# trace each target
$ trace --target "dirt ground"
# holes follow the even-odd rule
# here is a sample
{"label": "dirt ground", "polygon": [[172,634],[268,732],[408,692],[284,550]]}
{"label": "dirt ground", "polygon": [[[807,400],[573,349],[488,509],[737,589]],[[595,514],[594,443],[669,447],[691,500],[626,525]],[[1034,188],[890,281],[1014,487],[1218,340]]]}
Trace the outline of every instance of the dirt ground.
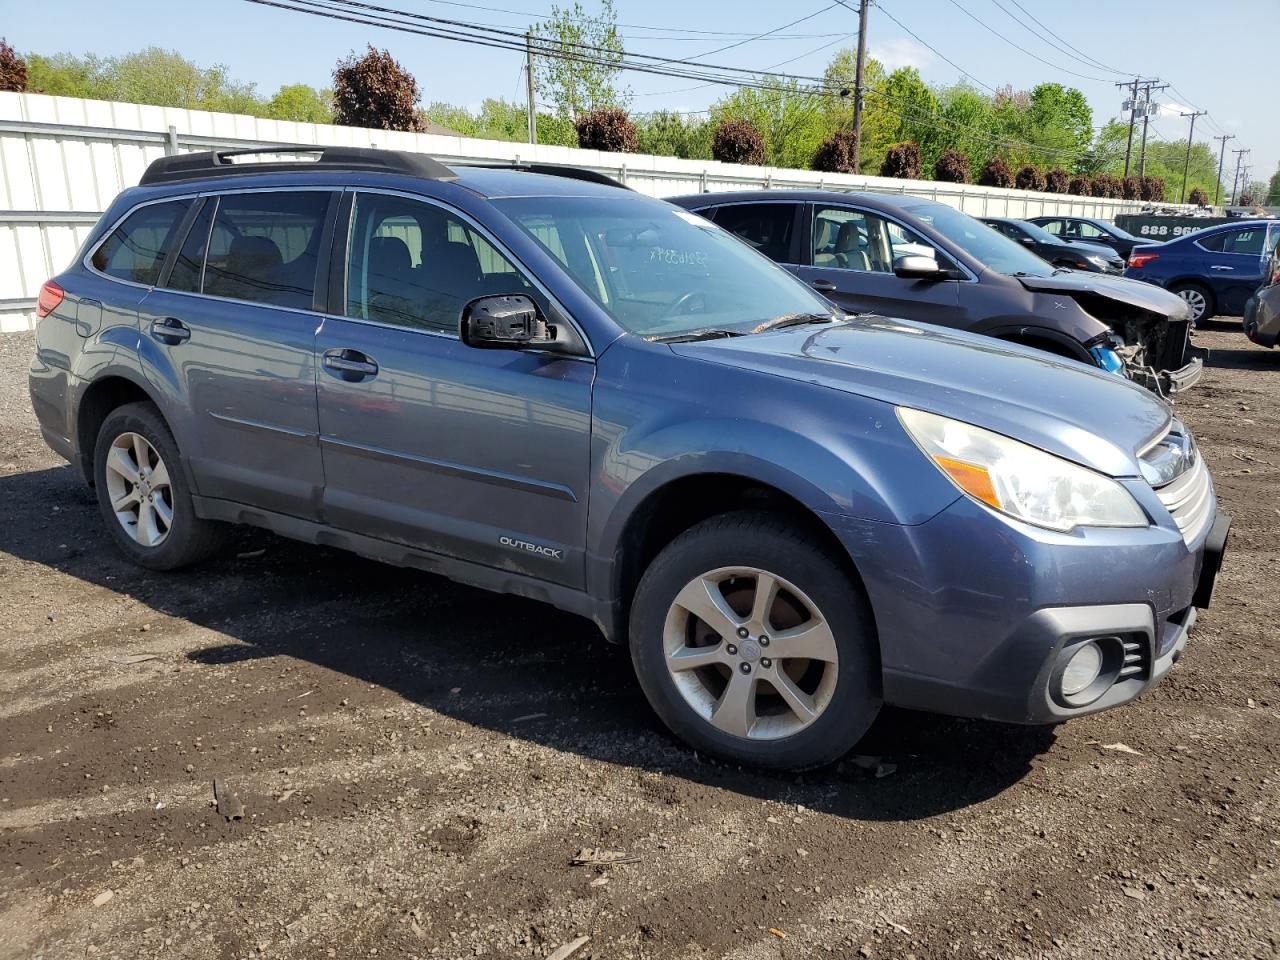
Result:
{"label": "dirt ground", "polygon": [[[888,710],[858,750],[883,764],[852,762],[798,778],[760,774],[701,760],[658,727],[623,657],[584,622],[537,605],[246,530],[223,558],[181,575],[153,575],[130,566],[110,547],[91,496],[40,440],[25,394],[30,336],[0,337],[0,958],[543,957],[586,935],[574,958],[701,958],[1280,957],[1280,355],[1249,346],[1235,321],[1221,321],[1197,340],[1214,351],[1205,381],[1176,404],[1197,433],[1235,527],[1214,607],[1203,614],[1184,658],[1164,684],[1133,705],[1051,729],[1030,729]],[[623,852],[635,861],[609,866],[570,864],[581,847]],[[243,802],[243,818],[227,820],[213,806],[216,777]]]}

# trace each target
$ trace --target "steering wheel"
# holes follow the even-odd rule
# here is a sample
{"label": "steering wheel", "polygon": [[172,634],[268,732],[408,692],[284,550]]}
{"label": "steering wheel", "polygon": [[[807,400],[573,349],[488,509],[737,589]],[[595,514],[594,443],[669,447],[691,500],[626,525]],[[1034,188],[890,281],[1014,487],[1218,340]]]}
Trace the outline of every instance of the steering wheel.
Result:
{"label": "steering wheel", "polygon": [[[698,289],[691,289],[681,295],[667,308],[659,319],[666,319],[696,312],[706,312],[706,298],[705,291]],[[692,309],[691,305],[700,298],[701,302],[697,310]]]}

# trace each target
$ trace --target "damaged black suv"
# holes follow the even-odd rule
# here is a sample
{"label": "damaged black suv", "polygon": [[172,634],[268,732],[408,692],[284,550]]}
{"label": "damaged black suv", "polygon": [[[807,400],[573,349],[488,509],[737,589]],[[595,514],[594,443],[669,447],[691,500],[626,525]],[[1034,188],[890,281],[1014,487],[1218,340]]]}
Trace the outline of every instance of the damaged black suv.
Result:
{"label": "damaged black suv", "polygon": [[771,190],[692,195],[671,200],[732,232],[847,309],[938,324],[1032,346],[1127,377],[1161,394],[1172,394],[1194,385],[1202,374],[1202,359],[1192,356],[1189,309],[1179,297],[1157,287],[1114,276],[1058,268],[974,218],[941,203],[910,196]]}

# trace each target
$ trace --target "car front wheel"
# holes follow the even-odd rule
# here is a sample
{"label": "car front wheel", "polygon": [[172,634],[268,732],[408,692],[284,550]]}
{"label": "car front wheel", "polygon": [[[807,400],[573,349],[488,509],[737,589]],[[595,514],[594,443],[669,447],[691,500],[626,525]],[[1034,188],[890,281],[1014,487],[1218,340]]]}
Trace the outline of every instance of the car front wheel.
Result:
{"label": "car front wheel", "polygon": [[880,705],[875,633],[865,599],[837,560],[783,520],[766,514],[738,513],[712,518],[686,531],[656,557],[641,580],[632,605],[630,639],[633,662],[649,702],[672,731],[696,748],[736,762],[780,769],[807,769],[836,760],[855,744],[874,720]]}

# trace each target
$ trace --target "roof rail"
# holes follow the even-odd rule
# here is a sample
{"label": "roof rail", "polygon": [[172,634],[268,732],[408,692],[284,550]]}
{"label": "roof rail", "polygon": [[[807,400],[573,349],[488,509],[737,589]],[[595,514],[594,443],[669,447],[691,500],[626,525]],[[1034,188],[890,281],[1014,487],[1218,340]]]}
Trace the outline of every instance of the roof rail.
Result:
{"label": "roof rail", "polygon": [[567,165],[543,163],[517,162],[507,163],[462,163],[456,165],[484,169],[505,169],[572,179],[625,189],[631,189],[617,179],[596,171]]}
{"label": "roof rail", "polygon": [[[339,146],[312,146],[291,145],[284,146],[191,153],[160,158],[149,164],[140,181],[141,186],[221,177],[307,170],[333,170],[392,173],[439,180],[456,178],[456,174],[442,163],[426,155],[399,151]],[[235,158],[268,155],[273,159],[260,162],[238,162]],[[282,160],[274,159],[283,154],[310,155],[313,159]]]}

